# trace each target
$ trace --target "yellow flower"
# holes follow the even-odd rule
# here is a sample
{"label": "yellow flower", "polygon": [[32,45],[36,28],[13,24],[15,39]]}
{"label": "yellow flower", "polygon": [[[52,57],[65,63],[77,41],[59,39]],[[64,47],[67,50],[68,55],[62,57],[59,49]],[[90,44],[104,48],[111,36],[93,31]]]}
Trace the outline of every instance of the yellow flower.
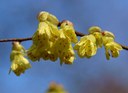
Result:
{"label": "yellow flower", "polygon": [[59,36],[60,34],[57,26],[53,24],[48,21],[45,22],[47,23],[49,27],[50,35],[49,37],[50,41],[54,42]]}
{"label": "yellow flower", "polygon": [[40,21],[39,26],[37,30],[33,36],[32,41],[33,39],[33,44],[28,50],[28,55],[29,59],[33,60],[31,61],[36,61],[40,59],[41,58],[45,59],[43,60],[47,60],[49,59],[53,61],[57,60],[57,56],[53,53],[53,47],[54,43],[57,39],[59,36],[59,32],[57,26],[52,24],[53,23],[51,23],[47,21],[43,22],[41,22]]}
{"label": "yellow flower", "polygon": [[96,40],[94,36],[92,35],[86,35],[88,36],[83,36],[77,44],[76,42],[76,45],[74,47],[75,50],[77,50],[77,52],[80,57],[84,57],[89,58],[95,55],[97,51]]}
{"label": "yellow flower", "polygon": [[95,36],[96,40],[96,44],[98,48],[101,48],[103,46],[102,33],[100,32],[94,32],[93,35]]}
{"label": "yellow flower", "polygon": [[53,47],[55,41],[56,41],[60,34],[58,30],[57,26],[47,21],[43,22],[41,22],[40,21],[39,26],[37,30],[33,36],[32,41],[33,39],[33,45],[29,48],[27,54],[28,52],[28,58],[32,60],[32,61],[36,61],[40,59],[41,58],[45,59],[43,60],[47,60],[49,59],[53,61],[56,61],[58,56],[57,57],[53,51],[54,50]]}
{"label": "yellow flower", "polygon": [[38,17],[38,21],[41,22],[48,21],[53,24],[57,26],[59,23],[58,19],[53,15],[47,12],[43,11],[39,13]]}
{"label": "yellow flower", "polygon": [[37,46],[33,44],[28,50],[27,53],[28,58],[32,60],[33,61],[39,61],[41,57],[41,49],[42,47],[41,46]]}
{"label": "yellow flower", "polygon": [[51,45],[49,49],[42,51],[41,56],[44,60],[46,60],[50,59],[52,61],[56,61],[58,58],[58,52],[57,54],[56,50],[54,46],[54,43],[52,42],[49,44]]}
{"label": "yellow flower", "polygon": [[53,61],[56,61],[58,57],[58,54],[57,56],[55,52],[54,54],[55,49],[53,48],[54,46],[55,41],[57,40],[60,35],[60,32],[58,30],[58,26],[59,22],[57,18],[53,15],[47,12],[43,11],[39,13],[38,18],[39,23],[37,31],[36,31],[32,37],[33,44],[28,50],[27,55],[28,53],[28,58],[32,60],[33,61],[41,60],[39,59],[41,58],[45,60],[49,60],[49,59]]}
{"label": "yellow flower", "polygon": [[11,70],[18,76],[22,73],[26,72],[24,71],[26,70],[31,67],[31,66],[28,60],[24,57],[24,53],[22,52],[23,46],[22,48],[17,48],[20,46],[21,47],[21,45],[19,43],[15,42],[13,44],[12,51],[10,55],[10,59],[12,63],[11,66],[10,70]]}
{"label": "yellow flower", "polygon": [[69,49],[68,49],[64,51],[61,51],[63,52],[59,55],[60,61],[61,66],[63,63],[68,64],[72,64],[75,58],[75,54],[71,45],[70,45]]}
{"label": "yellow flower", "polygon": [[43,11],[39,13],[37,17],[37,18],[39,22],[43,22],[46,21],[49,15],[49,13],[44,11]]}
{"label": "yellow flower", "polygon": [[38,46],[38,45],[43,46],[41,47],[45,49],[49,47],[49,39],[51,35],[50,30],[50,29],[47,23],[43,22],[40,22],[37,30],[32,37],[33,43],[34,44]]}
{"label": "yellow flower", "polygon": [[110,42],[105,45],[105,50],[106,54],[105,52],[107,60],[111,59],[110,58],[110,53],[111,51],[111,56],[115,58],[119,56],[119,51],[123,49],[122,48],[121,45],[120,45],[115,42]]}
{"label": "yellow flower", "polygon": [[108,31],[104,31],[102,34],[103,36],[102,37],[103,43],[104,45],[110,42],[113,42],[115,37],[114,34]]}
{"label": "yellow flower", "polygon": [[89,34],[91,34],[95,36],[96,40],[96,44],[98,48],[102,47],[103,43],[102,38],[101,28],[97,26],[93,26],[91,27],[90,27],[88,31],[89,31]]}
{"label": "yellow flower", "polygon": [[60,31],[63,31],[65,35],[69,38],[70,38],[71,42],[76,43],[78,42],[77,35],[76,37],[75,30],[72,23],[69,21],[63,21],[61,24],[60,29],[61,27]]}
{"label": "yellow flower", "polygon": [[13,50],[10,56],[11,57],[12,65],[11,66],[11,70],[18,76],[22,73],[24,73],[26,69],[27,70],[29,68],[31,68],[31,66],[29,62],[22,54],[17,51]]}
{"label": "yellow flower", "polygon": [[59,56],[61,53],[61,52],[66,50],[69,49],[71,43],[70,39],[66,36],[65,35],[62,30],[61,32],[60,30],[60,35],[58,39],[55,41],[54,48],[58,54]]}
{"label": "yellow flower", "polygon": [[60,36],[56,41],[54,45],[54,50],[55,48],[54,54],[55,52],[56,56],[57,54],[60,60],[60,64],[62,65],[63,63],[68,64],[72,64],[74,60],[74,53],[71,43],[70,39],[65,35],[63,31],[60,31]]}
{"label": "yellow flower", "polygon": [[114,41],[115,37],[114,34],[108,31],[105,31],[102,33],[103,37],[102,35],[103,44],[105,48],[106,59],[109,60],[111,55],[113,57],[115,58],[119,56],[120,49],[121,51],[122,49],[121,45],[120,45],[115,42]]}

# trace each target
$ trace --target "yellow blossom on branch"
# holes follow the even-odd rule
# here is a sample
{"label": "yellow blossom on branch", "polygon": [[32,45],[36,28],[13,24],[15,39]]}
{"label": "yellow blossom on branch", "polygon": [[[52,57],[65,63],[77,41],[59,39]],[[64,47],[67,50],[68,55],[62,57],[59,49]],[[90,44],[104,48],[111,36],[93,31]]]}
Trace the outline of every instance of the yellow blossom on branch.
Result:
{"label": "yellow blossom on branch", "polygon": [[102,38],[103,42],[104,45],[110,42],[113,42],[115,38],[114,34],[113,33],[108,31],[104,31],[102,34]]}
{"label": "yellow blossom on branch", "polygon": [[95,55],[97,51],[96,40],[94,36],[92,35],[87,35],[82,37],[81,37],[80,41],[77,43],[76,44],[74,47],[75,50],[77,50],[77,53],[80,57],[84,57],[89,58]]}
{"label": "yellow blossom on branch", "polygon": [[22,73],[26,72],[24,71],[31,67],[30,63],[29,62],[24,56],[25,56],[23,52],[23,48],[24,49],[19,43],[20,42],[14,42],[13,44],[12,51],[10,55],[10,59],[12,63],[11,66],[10,70],[11,70],[18,76]]}
{"label": "yellow blossom on branch", "polygon": [[115,58],[119,56],[119,51],[122,50],[122,47],[118,44],[115,42],[110,42],[106,44],[105,47],[105,52],[107,60],[111,59],[110,58],[110,56],[114,57]]}
{"label": "yellow blossom on branch", "polygon": [[77,35],[76,37],[75,30],[72,23],[69,21],[63,21],[61,24],[60,29],[61,27],[61,31],[63,31],[66,36],[70,38],[71,42],[76,43],[78,42]]}
{"label": "yellow blossom on branch", "polygon": [[[75,56],[74,51],[72,47],[70,38],[68,36],[67,37],[63,31],[60,31],[60,36],[56,41],[54,47],[55,51],[55,55],[56,53],[60,59],[60,64],[64,64],[62,63],[68,64],[72,64],[74,60],[75,57],[73,56]],[[61,28],[60,30],[62,30]]]}
{"label": "yellow blossom on branch", "polygon": [[122,49],[121,45],[117,44],[114,40],[115,38],[114,34],[108,31],[105,31],[101,34],[103,34],[103,38],[102,36],[104,46],[105,48],[106,59],[109,60],[111,55],[113,57],[115,58],[119,56],[119,53]]}
{"label": "yellow blossom on branch", "polygon": [[42,12],[38,15],[39,25],[37,30],[34,34],[32,38],[33,42],[33,45],[29,48],[27,53],[30,60],[31,59],[33,61],[41,60],[39,59],[41,58],[45,60],[48,60],[49,59],[53,61],[56,61],[58,56],[55,55],[53,47],[54,43],[57,39],[59,37],[59,33],[57,25],[58,20],[55,16],[50,14],[51,13],[45,12],[44,11]]}
{"label": "yellow blossom on branch", "polygon": [[93,26],[91,27],[90,27],[88,31],[89,31],[89,34],[91,34],[95,36],[96,40],[96,44],[98,48],[101,48],[103,44],[102,35],[101,28],[97,26]]}

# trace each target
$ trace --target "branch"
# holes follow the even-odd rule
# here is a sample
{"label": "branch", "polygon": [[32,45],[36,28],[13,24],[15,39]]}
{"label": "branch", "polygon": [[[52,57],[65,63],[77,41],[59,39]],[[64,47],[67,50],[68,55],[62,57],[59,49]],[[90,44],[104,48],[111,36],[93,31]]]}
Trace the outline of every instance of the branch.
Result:
{"label": "branch", "polygon": [[[123,46],[125,45],[120,44],[124,50],[128,50],[128,46]],[[118,42],[118,44],[119,44],[119,43]]]}
{"label": "branch", "polygon": [[[5,39],[0,39],[0,42],[11,42],[16,41],[20,42],[32,40],[32,37],[28,37],[30,38],[17,38]],[[80,32],[76,32],[78,31],[74,32],[76,33],[76,35],[81,37],[85,35],[87,35]],[[120,44],[124,50],[128,50],[128,46],[123,46],[125,45]],[[119,43],[118,42],[118,44],[119,44]]]}
{"label": "branch", "polygon": [[[11,42],[16,41],[20,42],[32,40],[32,37],[27,37],[29,38],[17,38],[5,39],[0,39],[0,42]],[[86,35],[86,34],[76,31],[75,32],[76,35],[81,37],[85,35]],[[128,50],[128,46],[127,46],[120,44],[124,50]],[[62,22],[61,22],[57,25],[60,26]],[[118,42],[118,44],[119,44],[119,43]]]}
{"label": "branch", "polygon": [[16,41],[20,42],[25,41],[32,40],[32,37],[28,37],[30,38],[17,38],[5,39],[0,39],[0,42],[11,42]]}
{"label": "branch", "polygon": [[[29,38],[16,38],[4,39],[0,39],[0,42],[11,42],[16,41],[21,42],[25,41],[32,40],[32,37],[27,37]],[[78,31],[74,32],[76,33],[76,35],[81,37],[85,35],[86,34],[84,34],[80,32],[76,32]]]}

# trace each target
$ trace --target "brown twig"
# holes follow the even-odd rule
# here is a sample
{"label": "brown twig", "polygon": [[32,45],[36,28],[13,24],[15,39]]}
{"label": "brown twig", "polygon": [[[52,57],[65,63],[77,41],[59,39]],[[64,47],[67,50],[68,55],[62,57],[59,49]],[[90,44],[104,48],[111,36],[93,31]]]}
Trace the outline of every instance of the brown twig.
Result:
{"label": "brown twig", "polygon": [[[32,40],[32,37],[28,37],[30,38],[17,38],[5,39],[0,39],[0,42],[10,42],[17,41],[21,42],[25,41]],[[86,34],[84,34],[80,32],[76,32],[78,31],[74,32],[76,33],[76,35],[81,37],[85,35]],[[125,45],[120,44],[124,50],[128,50],[128,46],[123,46]]]}
{"label": "brown twig", "polygon": [[[128,50],[128,46],[123,46],[125,45],[120,44],[124,50]],[[119,44],[119,43],[118,42],[118,44]]]}
{"label": "brown twig", "polygon": [[32,40],[32,37],[28,37],[30,38],[17,38],[5,39],[0,39],[0,42],[11,42],[16,41],[20,42],[25,41]]}

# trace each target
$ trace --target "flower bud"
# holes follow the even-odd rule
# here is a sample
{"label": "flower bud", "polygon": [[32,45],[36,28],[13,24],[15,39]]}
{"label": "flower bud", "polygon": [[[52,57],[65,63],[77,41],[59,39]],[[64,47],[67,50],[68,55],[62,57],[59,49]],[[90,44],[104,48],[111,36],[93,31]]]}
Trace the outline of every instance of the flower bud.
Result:
{"label": "flower bud", "polygon": [[53,15],[47,12],[43,11],[39,13],[37,18],[39,22],[43,22],[47,21],[57,26],[59,23],[58,19]]}
{"label": "flower bud", "polygon": [[47,21],[57,26],[58,26],[59,22],[59,21],[54,15],[50,14],[49,15]]}
{"label": "flower bud", "polygon": [[89,31],[89,34],[91,34],[95,32],[101,32],[101,28],[97,26],[94,26],[90,27],[88,31]]}
{"label": "flower bud", "polygon": [[105,37],[110,37],[114,39],[115,37],[113,33],[108,31],[104,31],[103,33],[102,31],[102,35]]}
{"label": "flower bud", "polygon": [[49,15],[49,13],[44,11],[43,11],[39,13],[37,17],[37,18],[39,22],[43,22],[46,21]]}

